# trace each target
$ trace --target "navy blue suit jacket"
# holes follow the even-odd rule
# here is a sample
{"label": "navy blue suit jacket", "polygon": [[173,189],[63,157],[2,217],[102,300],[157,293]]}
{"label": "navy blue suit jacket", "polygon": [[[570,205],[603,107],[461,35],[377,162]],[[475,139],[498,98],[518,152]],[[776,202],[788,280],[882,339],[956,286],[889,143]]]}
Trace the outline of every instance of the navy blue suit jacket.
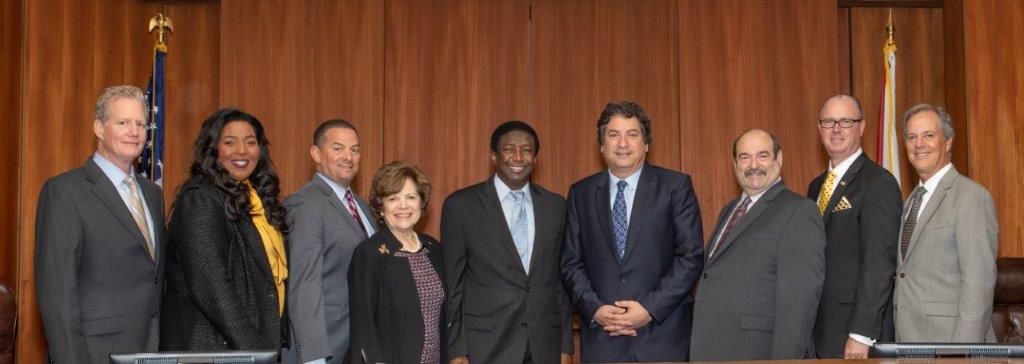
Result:
{"label": "navy blue suit jacket", "polygon": [[[647,164],[642,169],[633,203],[624,257],[621,261],[617,258],[612,223],[608,171],[604,170],[578,182],[571,187],[567,205],[566,233],[562,259],[562,274],[573,304],[580,313],[583,323],[581,331],[581,354],[583,362],[636,361],[684,361],[688,356],[692,318],[693,298],[690,293],[703,267],[702,228],[699,206],[688,175]],[[620,300],[636,300],[651,314],[652,322],[639,329],[636,337],[612,337],[592,320],[597,308]]]}

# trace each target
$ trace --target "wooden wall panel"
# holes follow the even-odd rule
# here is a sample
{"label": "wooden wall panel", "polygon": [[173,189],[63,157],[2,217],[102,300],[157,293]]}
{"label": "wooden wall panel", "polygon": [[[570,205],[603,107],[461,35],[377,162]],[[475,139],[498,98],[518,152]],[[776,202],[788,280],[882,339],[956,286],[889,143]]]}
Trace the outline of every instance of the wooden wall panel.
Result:
{"label": "wooden wall panel", "polygon": [[[897,46],[896,108],[898,117],[897,134],[903,134],[902,113],[913,105],[925,102],[941,106],[945,104],[943,16],[943,9],[925,8],[893,8],[892,15],[896,30],[894,38]],[[862,145],[866,154],[876,161],[877,151],[878,125],[884,67],[882,49],[886,36],[885,27],[888,20],[889,8],[853,8],[851,21],[853,94],[860,99],[864,113],[865,131]],[[900,137],[901,185],[906,197],[919,180],[907,157],[903,142]]]}
{"label": "wooden wall panel", "polygon": [[[405,160],[418,165],[429,177],[433,190],[429,209],[419,225],[427,233],[436,236],[439,230],[440,210],[444,198],[455,190],[480,181],[490,174],[489,137],[494,127],[504,121],[514,119],[529,120],[527,110],[527,71],[529,4],[527,0],[491,2],[462,0],[439,1],[391,1],[387,3],[385,37],[385,73],[384,161]],[[541,161],[554,147],[544,143],[545,134],[542,139]]]}
{"label": "wooden wall panel", "polygon": [[19,141],[19,121],[21,110],[22,43],[24,35],[21,1],[5,1],[0,4],[0,55],[0,95],[0,165],[4,166],[0,171],[0,222],[0,260],[0,284],[6,285],[17,294],[16,277],[18,264],[17,257],[17,245],[19,206],[18,191]]}
{"label": "wooden wall panel", "polygon": [[316,167],[309,154],[313,132],[318,124],[328,119],[341,117],[354,123],[359,130],[363,148],[361,170],[355,183],[362,194],[368,191],[373,172],[380,163],[383,148],[381,142],[383,115],[383,1],[356,1],[258,2],[227,0],[221,3],[221,62],[220,97],[222,106],[235,106],[256,116],[264,124],[271,146],[271,154],[281,178],[282,198],[302,187],[312,176]]}
{"label": "wooden wall panel", "polygon": [[[49,0],[25,2],[24,21],[25,36],[22,99],[22,114],[19,120],[20,149],[32,152],[19,155],[18,197],[21,202],[18,260],[19,326],[17,350],[19,363],[44,363],[46,346],[35,300],[33,264],[36,203],[42,183],[51,177],[81,165],[95,150],[95,137],[92,132],[92,113],[95,100],[104,87],[116,84],[131,84],[144,87],[151,70],[153,39],[145,32],[149,18],[161,10],[167,10],[179,25],[171,41],[172,53],[168,57],[168,124],[196,113],[217,101],[207,98],[210,80],[216,79],[216,68],[206,65],[206,51],[216,52],[207,38],[215,36],[216,5],[200,5],[159,7],[132,0],[108,1]],[[168,135],[168,153],[174,153],[181,146],[180,137]],[[180,39],[181,56],[175,56],[174,39]],[[168,180],[181,179],[172,168],[168,173]],[[176,87],[189,89],[177,92]]]}
{"label": "wooden wall panel", "polygon": [[1000,222],[1000,256],[1024,256],[1024,191],[1021,187],[1024,176],[1024,123],[1024,60],[1024,4],[1019,1],[988,0],[988,1],[963,1],[963,14],[967,53],[965,59],[967,66],[967,123],[971,126],[969,138],[956,140],[961,143],[967,142],[971,159],[970,176],[989,190],[995,200]]}
{"label": "wooden wall panel", "polygon": [[533,2],[531,38],[530,114],[543,141],[548,140],[541,153],[536,181],[565,196],[573,182],[607,168],[598,147],[596,122],[606,103],[624,100],[634,101],[644,107],[652,121],[652,142],[646,160],[662,167],[679,170],[680,148],[679,137],[678,75],[679,45],[676,1],[659,0],[634,2],[538,0]]}
{"label": "wooden wall panel", "polygon": [[680,136],[682,169],[693,175],[702,210],[706,236],[713,230],[718,213],[727,202],[740,194],[733,170],[732,141],[746,129],[759,128],[769,130],[779,137],[783,148],[783,178],[791,190],[803,195],[810,180],[826,168],[826,156],[820,144],[816,124],[821,102],[841,89],[835,1],[801,0],[766,2],[736,1],[685,1],[679,3],[680,93]]}

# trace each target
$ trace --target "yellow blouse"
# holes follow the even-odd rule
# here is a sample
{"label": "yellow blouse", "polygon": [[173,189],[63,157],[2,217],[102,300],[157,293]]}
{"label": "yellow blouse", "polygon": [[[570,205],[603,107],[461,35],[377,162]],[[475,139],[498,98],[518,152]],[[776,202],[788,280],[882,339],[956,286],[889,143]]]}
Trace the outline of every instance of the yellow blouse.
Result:
{"label": "yellow blouse", "polygon": [[278,295],[279,311],[279,315],[283,315],[283,311],[285,302],[285,280],[288,276],[288,272],[284,239],[282,235],[274,226],[270,224],[266,216],[262,202],[257,193],[249,181],[244,182],[249,186],[250,216],[260,235],[268,258]]}

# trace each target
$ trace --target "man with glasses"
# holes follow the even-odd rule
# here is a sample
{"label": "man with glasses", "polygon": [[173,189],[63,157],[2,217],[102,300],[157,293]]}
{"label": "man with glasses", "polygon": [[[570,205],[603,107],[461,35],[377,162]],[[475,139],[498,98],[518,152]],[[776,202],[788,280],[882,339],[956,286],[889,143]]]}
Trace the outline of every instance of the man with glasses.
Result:
{"label": "man with glasses", "polygon": [[893,341],[893,331],[891,295],[893,286],[892,278],[896,268],[896,246],[898,237],[901,206],[900,188],[893,175],[867,157],[860,146],[864,130],[863,115],[858,102],[853,96],[840,94],[827,99],[821,108],[818,128],[822,143],[830,158],[828,169],[809,184],[807,196],[816,201],[824,223],[827,238],[825,279],[813,334],[817,355],[822,358],[866,359],[869,347],[877,340]]}

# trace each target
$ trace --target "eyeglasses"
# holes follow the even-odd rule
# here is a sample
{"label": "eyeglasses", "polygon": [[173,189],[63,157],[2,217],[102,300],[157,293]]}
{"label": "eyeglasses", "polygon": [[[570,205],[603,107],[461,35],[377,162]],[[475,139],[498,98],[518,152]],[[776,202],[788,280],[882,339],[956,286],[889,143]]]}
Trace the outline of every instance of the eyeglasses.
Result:
{"label": "eyeglasses", "polygon": [[829,129],[834,128],[834,126],[838,124],[841,128],[851,128],[854,124],[862,121],[862,119],[855,119],[843,118],[841,119],[823,119],[819,120],[819,126],[822,128]]}

